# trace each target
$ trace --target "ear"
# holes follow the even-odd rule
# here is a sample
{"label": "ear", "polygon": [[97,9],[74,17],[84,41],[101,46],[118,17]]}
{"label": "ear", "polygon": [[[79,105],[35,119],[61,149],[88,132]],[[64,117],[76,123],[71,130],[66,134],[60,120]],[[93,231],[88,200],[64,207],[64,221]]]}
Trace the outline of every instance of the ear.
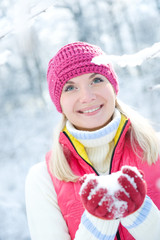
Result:
{"label": "ear", "polygon": [[65,114],[64,115],[63,110],[62,108],[62,111],[61,115],[62,113],[62,118],[65,120],[67,120],[67,118]]}
{"label": "ear", "polygon": [[117,97],[116,95],[115,102],[115,106],[117,109],[118,103]]}
{"label": "ear", "polygon": [[65,114],[63,113],[63,109],[61,115],[63,120],[67,119],[66,118]]}

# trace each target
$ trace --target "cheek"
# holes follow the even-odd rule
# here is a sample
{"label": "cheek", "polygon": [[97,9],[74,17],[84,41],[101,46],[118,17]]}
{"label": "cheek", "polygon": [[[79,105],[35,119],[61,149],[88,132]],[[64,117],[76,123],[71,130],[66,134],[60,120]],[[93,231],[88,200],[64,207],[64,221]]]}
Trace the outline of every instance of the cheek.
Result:
{"label": "cheek", "polygon": [[103,96],[107,101],[111,103],[111,102],[115,103],[116,95],[112,87],[113,86],[108,85],[110,86],[103,89]]}
{"label": "cheek", "polygon": [[60,101],[61,106],[62,110],[62,112],[66,115],[72,111],[73,107],[73,103],[75,103],[72,101],[74,100],[67,96],[63,96],[62,94]]}
{"label": "cheek", "polygon": [[66,107],[68,105],[64,104],[66,103],[65,98],[64,96],[63,98],[63,94],[60,99],[60,103],[62,110],[62,111],[65,115]]}

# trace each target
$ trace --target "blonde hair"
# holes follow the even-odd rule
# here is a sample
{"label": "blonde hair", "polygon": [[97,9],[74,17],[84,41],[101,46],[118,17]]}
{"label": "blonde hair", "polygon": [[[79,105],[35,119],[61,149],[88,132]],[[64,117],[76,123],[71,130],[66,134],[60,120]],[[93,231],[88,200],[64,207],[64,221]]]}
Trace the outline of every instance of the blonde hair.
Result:
{"label": "blonde hair", "polygon": [[59,179],[67,182],[70,181],[75,182],[78,178],[78,176],[75,176],[72,171],[64,154],[62,145],[59,142],[59,136],[61,131],[62,131],[66,124],[67,119],[66,118],[62,113],[62,118],[55,131],[54,132],[53,146],[52,151],[50,163],[50,170],[53,175]]}
{"label": "blonde hair", "polygon": [[[142,150],[143,154],[142,159],[143,161],[147,161],[149,165],[156,162],[156,161],[158,157],[158,138],[155,131],[154,130],[148,120],[144,118],[140,115],[134,110],[127,105],[123,103],[118,100],[116,100],[116,108],[123,114],[128,118],[129,118],[131,122],[130,133],[129,131],[132,150],[133,150],[135,154],[137,154],[136,149],[137,144],[139,145]],[[59,136],[61,131],[62,131],[66,124],[67,118],[63,115],[62,114],[62,119],[57,128],[56,129],[54,136],[53,147],[50,164],[50,169],[53,175],[60,180],[63,180],[67,182],[70,181],[74,182],[79,178],[72,171],[64,154],[63,151],[61,144],[59,142]]]}

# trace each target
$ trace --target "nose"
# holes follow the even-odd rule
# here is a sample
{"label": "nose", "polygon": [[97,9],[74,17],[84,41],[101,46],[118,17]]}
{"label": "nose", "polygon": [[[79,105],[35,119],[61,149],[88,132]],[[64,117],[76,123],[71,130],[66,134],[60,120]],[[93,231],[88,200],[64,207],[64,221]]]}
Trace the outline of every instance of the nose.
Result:
{"label": "nose", "polygon": [[96,96],[92,89],[88,86],[89,87],[85,87],[81,89],[79,93],[80,95],[80,102],[83,103],[89,103],[95,100],[96,98]]}

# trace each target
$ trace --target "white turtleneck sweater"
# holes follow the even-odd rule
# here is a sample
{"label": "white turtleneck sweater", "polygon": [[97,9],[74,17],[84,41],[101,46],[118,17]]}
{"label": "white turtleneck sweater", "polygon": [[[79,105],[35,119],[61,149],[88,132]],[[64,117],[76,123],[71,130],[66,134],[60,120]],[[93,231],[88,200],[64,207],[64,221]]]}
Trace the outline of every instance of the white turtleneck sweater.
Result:
{"label": "white turtleneck sweater", "polygon": [[[57,196],[52,182],[47,170],[46,163],[44,162],[40,162],[32,167],[29,172],[26,181],[26,206],[29,228],[32,240],[71,240],[66,223],[61,213],[57,200]],[[114,144],[113,140],[120,122],[121,117],[120,113],[116,110],[112,120],[108,125],[101,129],[93,132],[81,131],[75,129],[71,123],[67,122],[66,126],[69,132],[84,145],[89,158],[97,172],[101,174],[108,174],[110,159]],[[143,239],[148,240],[153,239],[158,240],[157,236],[160,236],[160,232],[159,228],[156,228],[154,222],[160,225],[160,219],[159,212],[153,203],[148,198],[144,204],[143,208],[148,208],[147,217],[144,216],[144,211],[142,211],[142,224],[141,221],[141,209],[132,214],[121,221],[135,238],[141,240]],[[75,236],[75,240],[94,240],[98,239],[113,240],[116,234],[120,220],[103,220],[95,217],[85,211],[82,217],[81,222]],[[150,225],[154,234],[154,236],[150,229]],[[137,220],[138,225],[135,224]]]}
{"label": "white turtleneck sweater", "polygon": [[87,154],[90,161],[99,174],[108,174],[111,156],[112,155],[112,151],[114,147],[114,138],[121,120],[121,116],[120,112],[116,109],[111,122],[107,125],[99,130],[93,131],[95,132],[84,131],[80,131],[75,128],[68,120],[66,124],[67,129],[78,141],[82,143],[85,148]]}

